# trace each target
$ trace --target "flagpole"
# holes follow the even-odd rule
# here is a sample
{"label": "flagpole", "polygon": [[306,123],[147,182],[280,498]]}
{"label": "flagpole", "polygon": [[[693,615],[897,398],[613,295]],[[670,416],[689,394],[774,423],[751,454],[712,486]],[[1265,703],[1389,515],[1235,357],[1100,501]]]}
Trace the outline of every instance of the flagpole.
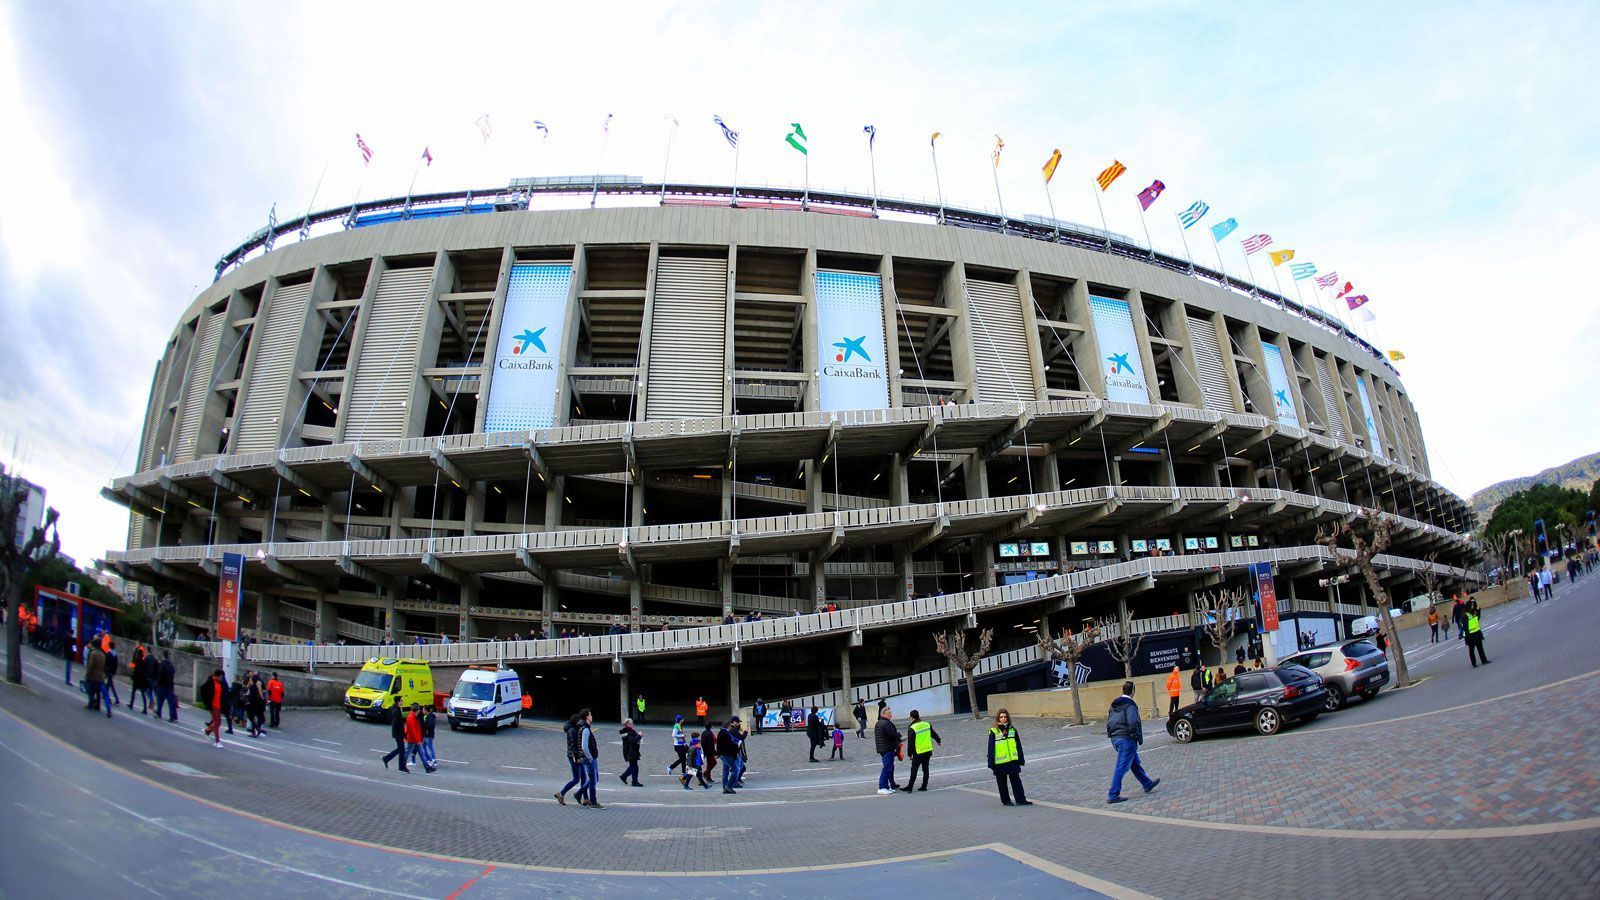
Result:
{"label": "flagpole", "polygon": [[1252,297],[1259,297],[1259,289],[1253,274],[1253,267],[1249,261],[1250,253],[1244,249],[1241,242],[1241,249],[1247,266],[1247,270],[1251,291]]}
{"label": "flagpole", "polygon": [[1050,177],[1046,176],[1044,179],[1044,189],[1047,199],[1047,204],[1052,222],[1053,238],[1059,239],[1059,221],[1053,206],[1053,199],[1050,187]]}
{"label": "flagpole", "polygon": [[1218,263],[1218,267],[1224,278],[1224,287],[1230,276],[1226,271],[1225,264],[1220,249],[1220,245],[1213,230],[1211,234],[1213,241],[1214,249],[1216,253]]}
{"label": "flagpole", "polygon": [[1281,281],[1278,274],[1279,265],[1275,263],[1272,266],[1272,272],[1274,277],[1276,292],[1280,299],[1285,299],[1281,287]]}
{"label": "flagpole", "polygon": [[663,173],[660,197],[660,203],[664,206],[668,171],[670,163],[670,154],[673,140],[677,127],[677,120],[673,118],[667,142],[663,168]]}
{"label": "flagpole", "polygon": [[310,225],[310,216],[314,209],[316,198],[320,192],[320,188],[332,159],[325,161],[325,165],[311,196],[299,233],[299,240],[303,240],[309,235]]}
{"label": "flagpole", "polygon": [[872,212],[875,218],[878,214],[878,191],[876,183],[875,160],[875,152],[874,148],[875,138],[875,132],[869,134],[869,167],[871,174],[872,196]]}
{"label": "flagpole", "polygon": [[807,150],[802,153],[803,158],[804,188],[802,203],[802,210],[807,209],[809,204],[809,152]]}
{"label": "flagpole", "polygon": [[938,200],[939,211],[938,216],[938,224],[944,224],[945,218],[944,202],[942,195],[942,186],[940,179],[937,163],[936,139],[930,141],[930,147],[936,183],[936,193]]}
{"label": "flagpole", "polygon": [[1139,213],[1141,224],[1147,239],[1147,244],[1150,251],[1150,258],[1154,259],[1155,255],[1155,251],[1152,238],[1146,221],[1144,205],[1141,201],[1139,204]]}
{"label": "flagpole", "polygon": [[1097,189],[1098,187],[1098,181],[1093,181],[1092,193],[1096,202],[1097,208],[1099,215],[1102,220],[1102,229],[1106,247],[1109,248],[1111,244],[1109,229],[1100,196],[1101,191]]}
{"label": "flagpole", "polygon": [[422,166],[422,157],[419,156],[414,166],[413,174],[411,178],[402,212],[402,219],[409,219],[410,204],[414,189],[415,182]]}
{"label": "flagpole", "polygon": [[1179,214],[1175,213],[1175,219],[1180,226],[1179,232],[1189,270],[1189,274],[1193,276],[1195,272],[1195,266],[1190,249],[1187,244],[1186,231]]}
{"label": "flagpole", "polygon": [[1006,225],[1006,217],[998,181],[998,166],[997,161],[992,167],[992,174],[994,182],[1000,214],[1002,232],[1004,232]]}
{"label": "flagpole", "polygon": [[739,165],[739,147],[736,140],[734,144],[735,156],[733,175],[733,182],[730,206],[737,207],[737,192]]}
{"label": "flagpole", "polygon": [[604,156],[609,137],[609,124],[613,114],[608,114],[607,118],[603,127],[603,137],[596,168],[592,189],[590,208],[595,208],[598,194],[598,180],[603,163]]}

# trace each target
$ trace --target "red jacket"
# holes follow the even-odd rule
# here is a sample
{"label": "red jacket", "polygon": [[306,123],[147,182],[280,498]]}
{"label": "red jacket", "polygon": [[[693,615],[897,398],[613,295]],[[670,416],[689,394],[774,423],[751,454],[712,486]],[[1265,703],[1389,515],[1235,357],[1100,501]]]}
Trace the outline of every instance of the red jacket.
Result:
{"label": "red jacket", "polygon": [[416,743],[420,744],[422,740],[422,728],[420,720],[416,713],[412,712],[407,715],[404,727],[406,743]]}
{"label": "red jacket", "polygon": [[270,702],[279,703],[283,702],[284,690],[283,683],[275,679],[268,682],[268,698]]}

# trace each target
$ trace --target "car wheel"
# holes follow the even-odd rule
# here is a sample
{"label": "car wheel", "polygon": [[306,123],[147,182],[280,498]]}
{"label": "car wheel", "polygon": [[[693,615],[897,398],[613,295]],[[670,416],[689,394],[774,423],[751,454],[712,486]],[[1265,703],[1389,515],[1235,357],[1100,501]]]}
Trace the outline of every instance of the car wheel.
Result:
{"label": "car wheel", "polygon": [[1179,719],[1174,722],[1172,731],[1174,739],[1179,743],[1186,744],[1192,742],[1196,735],[1192,721],[1188,719]]}
{"label": "car wheel", "polygon": [[356,713],[352,711],[348,711],[349,718],[352,720],[357,720],[357,717]]}
{"label": "car wheel", "polygon": [[511,723],[510,727],[515,728],[520,728],[520,712],[513,715],[511,719]]}
{"label": "car wheel", "polygon": [[1255,717],[1255,726],[1258,733],[1264,736],[1269,736],[1275,734],[1281,729],[1283,722],[1280,712],[1271,706],[1259,710]]}
{"label": "car wheel", "polygon": [[1361,692],[1360,696],[1367,700],[1375,699],[1379,693],[1379,689],[1376,688]]}
{"label": "car wheel", "polygon": [[1336,685],[1328,685],[1326,689],[1327,693],[1323,706],[1324,710],[1330,712],[1337,711],[1343,707],[1345,703],[1345,696],[1342,688]]}
{"label": "car wheel", "polygon": [[452,720],[449,724],[451,731],[459,731],[460,727],[458,723]]}
{"label": "car wheel", "polygon": [[487,726],[488,733],[492,735],[497,733],[499,724],[498,720],[491,720]]}

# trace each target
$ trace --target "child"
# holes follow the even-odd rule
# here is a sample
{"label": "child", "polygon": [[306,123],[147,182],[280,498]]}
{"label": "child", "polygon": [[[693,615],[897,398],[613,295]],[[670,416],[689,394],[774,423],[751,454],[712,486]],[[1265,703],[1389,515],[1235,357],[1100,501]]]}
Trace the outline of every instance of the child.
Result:
{"label": "child", "polygon": [[837,723],[833,727],[831,734],[832,744],[832,751],[829,758],[831,760],[836,758],[843,759],[844,733]]}
{"label": "child", "polygon": [[[704,776],[705,757],[701,747],[701,738],[697,735],[693,735],[690,740],[688,751],[686,755],[689,763],[693,765],[693,776],[698,778],[702,787],[709,787]],[[684,791],[692,790],[690,786],[691,772],[686,765],[680,778]]]}

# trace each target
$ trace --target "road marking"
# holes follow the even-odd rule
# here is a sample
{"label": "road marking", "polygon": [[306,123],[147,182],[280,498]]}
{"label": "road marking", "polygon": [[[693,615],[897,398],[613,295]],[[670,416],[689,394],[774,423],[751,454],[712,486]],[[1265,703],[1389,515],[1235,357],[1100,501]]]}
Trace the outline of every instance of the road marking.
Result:
{"label": "road marking", "polygon": [[446,900],[458,900],[462,893],[464,892],[480,879],[488,875],[494,871],[495,865],[486,865],[483,870],[465,882],[453,892],[446,897]]}
{"label": "road marking", "polygon": [[152,766],[180,776],[213,779],[217,776],[206,773],[182,763],[171,761],[144,759],[142,761]]}
{"label": "road marking", "polygon": [[314,742],[338,746],[343,746],[343,744],[339,742],[315,738],[310,738]]}
{"label": "road marking", "polygon": [[501,768],[531,771],[540,771],[534,767],[530,767],[507,765],[502,765]]}

